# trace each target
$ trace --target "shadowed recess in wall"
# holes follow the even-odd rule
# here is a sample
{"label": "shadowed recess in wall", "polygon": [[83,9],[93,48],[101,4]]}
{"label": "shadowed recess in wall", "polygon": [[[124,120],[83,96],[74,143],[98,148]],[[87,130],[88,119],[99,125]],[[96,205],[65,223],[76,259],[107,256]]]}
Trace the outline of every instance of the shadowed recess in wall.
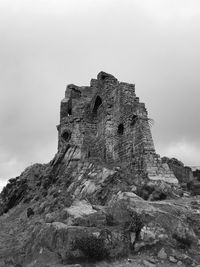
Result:
{"label": "shadowed recess in wall", "polygon": [[97,116],[98,108],[99,110],[100,105],[102,105],[102,100],[100,96],[97,96],[93,110],[93,112],[92,112],[94,116]]}
{"label": "shadowed recess in wall", "polygon": [[121,124],[119,124],[118,129],[117,131],[118,135],[123,135],[124,131],[124,126],[121,122]]}
{"label": "shadowed recess in wall", "polygon": [[71,133],[68,131],[66,131],[62,133],[62,137],[67,143],[69,141],[71,137]]}

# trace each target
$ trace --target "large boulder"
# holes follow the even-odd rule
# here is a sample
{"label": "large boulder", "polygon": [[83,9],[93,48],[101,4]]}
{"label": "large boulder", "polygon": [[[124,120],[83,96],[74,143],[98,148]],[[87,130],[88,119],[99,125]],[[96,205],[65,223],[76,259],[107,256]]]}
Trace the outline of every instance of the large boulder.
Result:
{"label": "large boulder", "polygon": [[[84,227],[67,226],[66,224],[59,222],[52,222],[54,223],[49,223],[43,224],[39,229],[38,227],[33,231],[32,236],[30,240],[29,245],[26,249],[27,253],[27,258],[30,258],[32,261],[35,260],[36,255],[40,255],[41,251],[45,251],[47,250],[53,252],[54,252],[55,255],[63,260],[67,260],[69,254],[72,249],[73,243],[74,240],[83,236],[86,236],[88,232],[88,229]],[[32,237],[36,237],[33,240]]]}
{"label": "large boulder", "polygon": [[78,200],[74,202],[69,208],[65,208],[64,210],[68,215],[70,217],[76,218],[81,217],[85,215],[89,215],[95,213],[96,211],[89,202],[85,200],[81,200],[81,201]]}
{"label": "large boulder", "polygon": [[[38,258],[41,258],[43,254],[48,256],[48,253],[54,253],[54,260],[60,259],[61,262],[70,263],[85,259],[92,256],[94,260],[98,260],[102,257],[109,257],[113,258],[121,256],[128,255],[129,251],[130,241],[130,236],[126,232],[121,229],[116,227],[114,228],[107,227],[101,228],[94,227],[72,226],[67,226],[66,224],[59,222],[53,222],[44,224],[39,228],[38,228],[33,231],[31,239],[26,249],[26,262],[30,264],[32,262],[36,263]],[[53,256],[51,254],[51,259]]]}
{"label": "large boulder", "polygon": [[[184,205],[177,205],[177,202],[174,200],[158,201],[146,201],[132,194],[123,193],[123,194],[113,197],[112,201],[109,204],[108,212],[112,215],[114,224],[119,224],[124,225],[131,222],[132,218],[131,214],[135,214],[135,216],[141,218],[135,222],[142,225],[139,227],[140,235],[136,243],[141,243],[135,247],[147,246],[152,245],[158,243],[167,243],[173,246],[176,244],[180,247],[189,247],[193,245],[197,244],[199,231],[197,225],[200,220],[199,216],[195,216],[194,211],[190,208]],[[190,202],[191,208],[193,202]]]}

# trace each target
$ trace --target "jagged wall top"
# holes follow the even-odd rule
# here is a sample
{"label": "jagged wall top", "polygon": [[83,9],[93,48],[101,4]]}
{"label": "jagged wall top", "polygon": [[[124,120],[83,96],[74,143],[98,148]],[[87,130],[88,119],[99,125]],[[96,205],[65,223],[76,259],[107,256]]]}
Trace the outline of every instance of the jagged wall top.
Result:
{"label": "jagged wall top", "polygon": [[58,127],[59,133],[59,139],[58,150],[69,148],[76,147],[76,156],[73,156],[73,159],[80,159],[84,158],[93,159],[98,159],[104,162],[109,163],[127,164],[135,169],[142,169],[144,164],[144,159],[142,155],[155,152],[154,146],[148,121],[147,112],[144,103],[140,103],[138,98],[135,93],[135,85],[123,82],[119,82],[113,75],[101,71],[97,76],[97,79],[92,79],[89,86],[78,86],[71,84],[66,87],[65,98],[61,101],[60,124]]}

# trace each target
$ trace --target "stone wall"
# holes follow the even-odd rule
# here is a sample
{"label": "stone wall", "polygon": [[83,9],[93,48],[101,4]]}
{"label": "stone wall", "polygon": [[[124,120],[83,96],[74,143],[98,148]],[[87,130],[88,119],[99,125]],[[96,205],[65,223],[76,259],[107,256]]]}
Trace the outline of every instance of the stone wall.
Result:
{"label": "stone wall", "polygon": [[69,148],[75,147],[80,153],[78,159],[88,159],[92,160],[97,159],[107,164],[116,164],[130,169],[135,174],[139,174],[142,172],[152,172],[152,167],[155,175],[161,172],[157,170],[163,165],[156,154],[150,128],[148,115],[144,103],[141,103],[135,92],[135,85],[122,82],[120,82],[113,76],[104,72],[100,72],[96,79],[92,79],[89,87],[79,87],[75,85],[68,85],[65,94],[65,98],[61,101],[60,121],[60,125],[58,126],[59,136],[58,150],[61,151],[68,145]]}
{"label": "stone wall", "polygon": [[167,163],[170,169],[172,170],[179,181],[181,183],[187,183],[193,180],[194,178],[192,170],[190,167],[184,166],[184,164],[180,161],[175,158],[171,158],[163,157],[162,160],[163,163]]}

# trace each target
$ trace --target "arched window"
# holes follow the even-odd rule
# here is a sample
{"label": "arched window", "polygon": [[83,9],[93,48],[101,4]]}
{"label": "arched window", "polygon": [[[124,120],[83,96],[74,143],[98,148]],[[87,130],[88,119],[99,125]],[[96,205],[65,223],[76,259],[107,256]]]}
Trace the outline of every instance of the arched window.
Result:
{"label": "arched window", "polygon": [[118,129],[117,131],[118,135],[123,135],[124,131],[124,126],[121,122],[121,124],[119,124]]}
{"label": "arched window", "polygon": [[69,131],[64,131],[61,136],[62,136],[62,138],[66,141],[64,142],[68,142],[70,140],[71,136],[71,132]]}
{"label": "arched window", "polygon": [[93,110],[93,115],[95,115],[96,117],[97,113],[99,107],[102,103],[102,100],[98,95],[95,101],[95,104]]}

